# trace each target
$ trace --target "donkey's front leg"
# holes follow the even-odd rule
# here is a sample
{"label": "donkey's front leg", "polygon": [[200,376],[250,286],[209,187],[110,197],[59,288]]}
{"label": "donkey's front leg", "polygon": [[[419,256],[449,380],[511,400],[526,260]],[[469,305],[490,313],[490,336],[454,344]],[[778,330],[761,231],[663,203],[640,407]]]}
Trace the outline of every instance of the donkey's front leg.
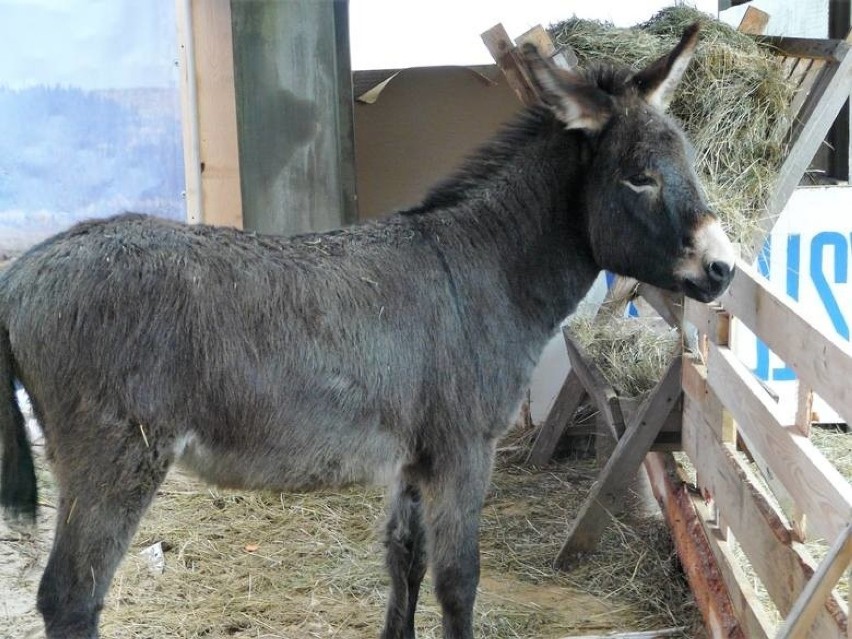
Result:
{"label": "donkey's front leg", "polygon": [[490,476],[493,457],[493,448],[474,450],[469,447],[460,447],[448,457],[442,456],[434,477],[424,485],[424,511],[428,537],[428,548],[435,592],[442,609],[442,626],[444,639],[473,639],[473,611],[480,571],[479,556],[479,518]]}

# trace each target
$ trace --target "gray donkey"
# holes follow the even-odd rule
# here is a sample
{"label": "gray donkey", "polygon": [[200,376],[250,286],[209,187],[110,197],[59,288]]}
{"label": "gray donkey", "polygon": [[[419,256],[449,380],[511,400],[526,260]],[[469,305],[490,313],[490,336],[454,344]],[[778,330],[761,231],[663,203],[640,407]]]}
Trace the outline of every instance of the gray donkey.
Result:
{"label": "gray donkey", "polygon": [[734,274],[734,251],[701,193],[682,131],[662,112],[696,45],[698,26],[692,26],[672,52],[640,71],[602,65],[582,72],[559,70],[530,47],[524,50],[543,104],[525,111],[419,205],[381,220],[327,233],[284,238],[203,226],[188,226],[134,214],[83,223],[40,244],[12,264],[0,277],[0,430],[3,446],[1,505],[19,514],[34,515],[37,498],[32,457],[13,390],[16,379],[26,388],[43,429],[59,492],[56,539],[37,595],[49,638],[95,638],[105,592],[136,528],[171,465],[178,461],[214,485],[251,489],[298,490],[376,481],[390,486],[386,542],[390,592],[382,638],[414,638],[414,615],[422,577],[430,566],[446,639],[470,639],[479,574],[478,523],[497,441],[505,431],[545,343],[605,268],[706,302],[722,294]]}

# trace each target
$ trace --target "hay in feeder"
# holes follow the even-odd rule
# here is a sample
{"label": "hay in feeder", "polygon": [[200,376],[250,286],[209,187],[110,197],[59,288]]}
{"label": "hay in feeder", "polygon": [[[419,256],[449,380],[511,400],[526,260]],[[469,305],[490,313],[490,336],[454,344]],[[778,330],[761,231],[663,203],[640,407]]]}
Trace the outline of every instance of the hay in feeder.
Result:
{"label": "hay in feeder", "polygon": [[570,331],[618,395],[625,397],[641,398],[656,385],[680,347],[681,339],[677,330],[661,326],[659,321],[636,318],[611,317],[601,320],[585,317],[573,317],[569,323]]}
{"label": "hay in feeder", "polygon": [[696,149],[696,166],[712,207],[719,215],[734,241],[746,246],[751,244],[760,219],[765,215],[765,205],[786,151],[784,135],[789,127],[788,109],[794,90],[777,57],[753,38],[738,32],[708,15],[684,6],[664,9],[646,23],[630,29],[616,28],[611,24],[575,18],[550,27],[556,44],[570,47],[577,55],[582,65],[592,61],[607,60],[627,64],[638,69],[672,49],[686,27],[695,22],[701,22],[702,32],[696,52],[670,107],[670,113],[680,121]]}

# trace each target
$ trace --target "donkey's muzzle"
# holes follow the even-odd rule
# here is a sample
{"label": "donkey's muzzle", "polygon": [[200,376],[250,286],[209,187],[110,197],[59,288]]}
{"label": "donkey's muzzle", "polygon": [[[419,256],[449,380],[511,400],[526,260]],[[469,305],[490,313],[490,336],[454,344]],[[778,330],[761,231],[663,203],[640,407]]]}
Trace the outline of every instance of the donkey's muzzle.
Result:
{"label": "donkey's muzzle", "polygon": [[684,295],[705,303],[714,300],[725,292],[733,279],[735,271],[734,264],[722,261],[713,261],[706,266],[704,276],[699,278],[685,278],[682,283]]}

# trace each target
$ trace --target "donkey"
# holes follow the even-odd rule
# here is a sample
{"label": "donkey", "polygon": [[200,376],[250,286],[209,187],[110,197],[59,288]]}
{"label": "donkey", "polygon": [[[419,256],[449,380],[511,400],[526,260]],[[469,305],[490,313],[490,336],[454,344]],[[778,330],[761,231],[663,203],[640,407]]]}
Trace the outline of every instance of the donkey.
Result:
{"label": "donkey", "polygon": [[498,439],[506,430],[543,347],[604,268],[706,302],[724,292],[734,273],[734,250],[708,206],[689,162],[689,147],[680,129],[663,111],[695,48],[699,28],[693,25],[671,52],[641,71],[603,65],[582,72],[559,70],[530,46],[523,50],[543,105],[528,109],[418,205],[382,220],[331,232],[284,238],[204,226],[189,226],[135,214],[82,223],[39,244],[7,268],[0,280],[0,429],[3,445],[1,505],[15,513],[34,517],[37,498],[32,456],[14,393],[15,380],[26,388],[43,429],[58,488],[58,516],[53,547],[37,595],[48,638],[95,638],[104,596],[139,521],[173,463],[179,462],[213,484],[250,489],[300,490],[376,481],[390,487],[385,543],[390,592],[382,638],[413,638],[417,597],[427,566],[431,569],[446,639],[471,639],[479,569],[479,518]]}

